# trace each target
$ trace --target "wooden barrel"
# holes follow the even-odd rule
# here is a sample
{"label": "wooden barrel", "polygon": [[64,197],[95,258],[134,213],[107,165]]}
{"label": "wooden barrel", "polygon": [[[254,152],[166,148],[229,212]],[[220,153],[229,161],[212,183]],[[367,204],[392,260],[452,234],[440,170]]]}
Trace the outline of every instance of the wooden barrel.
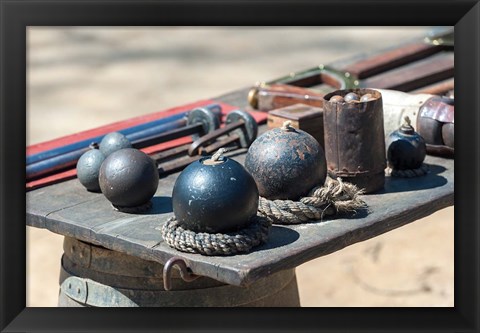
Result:
{"label": "wooden barrel", "polygon": [[163,265],[156,262],[145,260],[80,241],[74,238],[65,237],[64,244],[64,253],[61,264],[59,301],[57,306],[64,307],[244,307],[300,307],[296,278],[294,269],[282,271],[257,281],[247,287],[239,287],[226,284],[207,277],[201,277],[191,282],[186,282],[182,280],[179,273],[175,268],[172,272],[172,290],[166,291],[163,286]]}

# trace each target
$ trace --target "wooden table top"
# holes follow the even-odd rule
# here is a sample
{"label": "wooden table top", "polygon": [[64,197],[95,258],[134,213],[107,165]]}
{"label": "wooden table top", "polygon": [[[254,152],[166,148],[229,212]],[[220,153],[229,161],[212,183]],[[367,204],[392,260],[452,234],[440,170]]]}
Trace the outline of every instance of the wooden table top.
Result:
{"label": "wooden table top", "polygon": [[[429,215],[436,211],[454,204],[454,160],[428,156],[425,161],[430,167],[430,173],[425,176],[409,179],[386,177],[384,190],[377,193],[361,196],[368,206],[368,211],[360,212],[355,217],[321,221],[313,223],[288,226],[273,226],[267,243],[253,249],[251,253],[225,257],[183,253],[169,247],[163,240],[161,234],[161,226],[169,217],[173,216],[171,198],[173,185],[179,173],[172,174],[160,179],[158,189],[153,199],[153,207],[149,212],[142,214],[131,214],[115,211],[108,200],[101,194],[87,192],[77,179],[26,192],[27,225],[47,229],[55,233],[75,238],[107,248],[164,264],[171,256],[181,256],[195,274],[206,276],[233,285],[246,286],[260,278],[282,270],[295,267],[312,259],[332,253],[352,244],[369,239]],[[213,99],[245,108],[247,90],[245,89]],[[233,158],[243,164],[246,149]],[[261,132],[266,131],[266,125],[261,125]]]}

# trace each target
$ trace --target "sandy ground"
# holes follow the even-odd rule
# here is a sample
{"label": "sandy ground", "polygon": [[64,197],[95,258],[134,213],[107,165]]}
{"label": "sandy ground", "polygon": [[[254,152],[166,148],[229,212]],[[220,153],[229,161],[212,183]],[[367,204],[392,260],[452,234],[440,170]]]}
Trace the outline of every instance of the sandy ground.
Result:
{"label": "sandy ground", "polygon": [[[399,42],[423,36],[432,27],[368,28],[246,28],[173,27],[167,28],[46,28],[31,27],[28,31],[28,78],[27,143],[32,144],[117,121],[210,97],[299,70],[395,45]],[[454,306],[454,240],[454,208],[450,207],[421,220],[370,240],[356,244],[330,255],[306,263],[296,268],[302,306]],[[59,262],[62,251],[62,237],[48,231],[27,227],[27,306],[57,306]]]}

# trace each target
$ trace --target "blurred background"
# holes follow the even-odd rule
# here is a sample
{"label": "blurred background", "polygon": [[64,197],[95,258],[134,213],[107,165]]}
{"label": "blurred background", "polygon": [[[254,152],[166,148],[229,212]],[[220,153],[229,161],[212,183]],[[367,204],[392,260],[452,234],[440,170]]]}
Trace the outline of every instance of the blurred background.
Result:
{"label": "blurred background", "polygon": [[[211,97],[253,85],[256,81],[267,81],[292,72],[390,47],[411,40],[421,39],[435,27],[158,27],[28,27],[27,35],[27,145],[34,144],[95,127]],[[340,307],[345,306],[386,307],[407,306],[454,306],[454,207],[449,207],[430,216],[370,240],[355,244],[333,254],[305,263],[297,268],[297,276],[302,306]],[[27,307],[57,306],[58,282],[63,237],[45,230],[27,227]]]}

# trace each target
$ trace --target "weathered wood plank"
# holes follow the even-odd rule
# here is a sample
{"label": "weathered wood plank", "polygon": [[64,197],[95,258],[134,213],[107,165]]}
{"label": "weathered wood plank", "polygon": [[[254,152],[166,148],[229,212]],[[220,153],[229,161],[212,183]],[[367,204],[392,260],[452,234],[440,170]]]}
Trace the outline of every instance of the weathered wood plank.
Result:
{"label": "weathered wood plank", "polygon": [[414,61],[423,58],[441,51],[444,48],[428,44],[421,42],[415,42],[393,50],[359,61],[344,68],[347,71],[361,79],[366,78]]}
{"label": "weathered wood plank", "polygon": [[417,62],[403,66],[397,68],[368,78],[362,81],[362,85],[366,87],[398,90],[403,91],[410,91],[443,80],[453,77],[454,73],[454,57],[453,53],[447,52],[441,52]]}
{"label": "weathered wood plank", "polygon": [[[93,194],[89,196],[85,195],[85,189],[76,179],[68,182],[69,186],[68,187],[62,186],[64,184],[58,184],[45,188],[30,192],[26,194],[27,199],[26,206],[27,212],[33,214],[29,220],[30,225],[36,227],[45,228],[45,222],[48,215],[56,211],[57,211],[80,204],[87,201],[94,200],[102,194]],[[68,201],[64,200],[68,197]]]}
{"label": "weathered wood plank", "polygon": [[[170,197],[176,174],[161,179],[159,187],[153,201],[153,209],[150,213],[137,215],[117,212],[112,209],[109,202],[101,195],[88,192],[78,186],[77,179],[27,193],[27,224],[48,229],[56,233],[73,237],[145,259],[165,263],[173,254],[185,258],[194,273],[210,277],[234,285],[248,285],[260,278],[281,270],[294,267],[314,258],[334,252],[354,243],[370,238],[426,216],[437,210],[453,204],[453,160],[428,157],[427,162],[432,165],[432,174],[418,179],[387,179],[385,189],[382,193],[364,196],[369,208],[369,213],[362,212],[355,218],[347,218],[295,226],[273,226],[268,242],[249,254],[226,257],[210,257],[181,253],[167,246],[162,240],[160,232],[161,225],[172,215]],[[245,154],[234,157],[239,161],[243,162]],[[36,223],[38,219],[44,220],[44,226]]]}
{"label": "weathered wood plank", "polygon": [[409,92],[411,93],[418,94],[423,93],[430,94],[443,95],[444,93],[454,89],[454,79],[452,76],[452,78],[441,81],[412,91]]}

